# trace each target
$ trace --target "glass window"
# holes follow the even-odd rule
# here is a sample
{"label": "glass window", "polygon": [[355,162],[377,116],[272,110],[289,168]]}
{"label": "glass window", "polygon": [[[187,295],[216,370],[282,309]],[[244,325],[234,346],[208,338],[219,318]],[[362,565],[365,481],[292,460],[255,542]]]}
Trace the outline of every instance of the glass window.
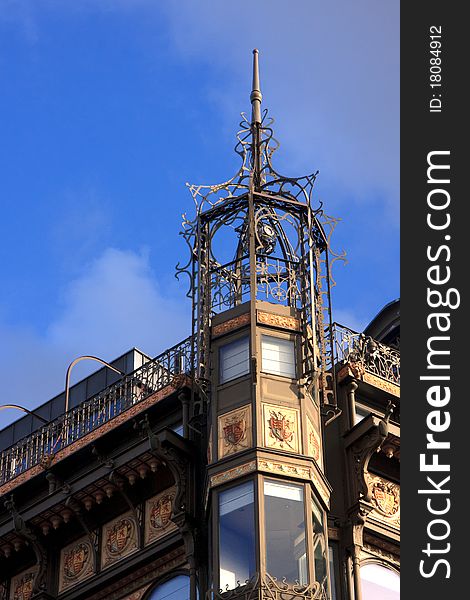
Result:
{"label": "glass window", "polygon": [[149,595],[149,600],[189,600],[190,596],[190,584],[189,577],[184,575],[179,575],[157,586],[155,590]]}
{"label": "glass window", "polygon": [[241,376],[248,374],[250,370],[249,363],[249,338],[247,337],[236,340],[221,347],[219,352],[220,366],[220,383],[224,383]]}
{"label": "glass window", "polygon": [[292,484],[287,484],[270,480],[265,480],[264,484],[266,555],[266,567],[269,574],[279,579],[286,578],[287,581],[304,583],[308,583],[305,531],[304,502],[304,493],[303,486]]}
{"label": "glass window", "polygon": [[224,590],[235,588],[238,584],[243,585],[256,571],[255,553],[254,492],[253,480],[219,493],[219,558],[220,562],[219,581],[219,587]]}
{"label": "glass window", "polygon": [[338,596],[337,591],[337,581],[339,580],[338,573],[338,552],[337,543],[331,542],[328,549],[329,551],[329,568],[330,574],[331,596],[331,600],[337,600]]}
{"label": "glass window", "polygon": [[314,562],[315,580],[327,587],[327,559],[324,527],[323,510],[314,498],[312,496],[312,509],[313,531]]}
{"label": "glass window", "polygon": [[291,340],[266,335],[262,335],[262,371],[269,373],[294,378],[296,377],[295,358],[295,343]]}
{"label": "glass window", "polygon": [[354,424],[358,423],[365,418],[370,414],[370,410],[367,410],[366,408],[356,405],[355,415],[355,419]]}
{"label": "glass window", "polygon": [[361,576],[362,594],[363,600],[376,600],[380,597],[380,600],[399,600],[400,594],[400,576],[394,571],[376,563],[370,563],[361,567],[360,572]]}

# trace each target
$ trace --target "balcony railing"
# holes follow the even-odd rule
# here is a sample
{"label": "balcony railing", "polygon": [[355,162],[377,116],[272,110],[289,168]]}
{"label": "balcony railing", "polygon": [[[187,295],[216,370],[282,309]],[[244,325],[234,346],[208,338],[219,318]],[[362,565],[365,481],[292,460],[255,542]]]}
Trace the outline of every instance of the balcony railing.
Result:
{"label": "balcony railing", "polygon": [[336,362],[359,365],[366,371],[396,385],[400,386],[400,352],[392,347],[385,345],[362,333],[355,332],[341,325],[334,323],[332,328],[334,352]]}
{"label": "balcony railing", "polygon": [[36,465],[47,463],[47,460],[58,452],[147,398],[170,384],[174,384],[178,375],[189,375],[192,369],[191,358],[191,337],[182,342],[149,361],[142,366],[76,407],[35,431],[12,446],[0,453],[0,486]]}

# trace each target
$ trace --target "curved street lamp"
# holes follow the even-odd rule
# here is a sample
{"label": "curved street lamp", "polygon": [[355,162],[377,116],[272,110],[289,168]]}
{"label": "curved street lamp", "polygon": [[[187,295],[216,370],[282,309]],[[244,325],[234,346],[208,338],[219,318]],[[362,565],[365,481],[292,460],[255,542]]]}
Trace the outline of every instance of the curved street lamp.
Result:
{"label": "curved street lamp", "polygon": [[48,423],[49,421],[43,417],[39,415],[20,405],[12,404],[7,404],[3,405],[0,405],[0,411],[6,409],[16,409],[31,415],[42,421],[44,423]]}
{"label": "curved street lamp", "polygon": [[84,355],[77,358],[73,360],[70,364],[67,369],[66,375],[65,392],[65,413],[67,413],[69,406],[69,399],[70,377],[72,369],[77,363],[83,360],[92,360],[100,363],[124,377],[125,373],[116,368],[107,362],[97,357],[88,355]]}

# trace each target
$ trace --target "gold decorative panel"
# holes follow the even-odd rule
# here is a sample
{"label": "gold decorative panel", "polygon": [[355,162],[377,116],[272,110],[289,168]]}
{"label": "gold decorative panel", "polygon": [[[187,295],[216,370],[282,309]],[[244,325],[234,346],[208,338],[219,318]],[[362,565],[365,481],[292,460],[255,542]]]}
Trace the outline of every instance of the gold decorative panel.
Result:
{"label": "gold decorative panel", "polygon": [[133,515],[129,512],[113,520],[103,527],[101,558],[101,567],[104,569],[132,553],[138,550],[138,533],[137,524]]}
{"label": "gold decorative panel", "polygon": [[322,467],[322,460],[321,443],[319,434],[316,430],[311,421],[307,417],[307,452],[308,456],[313,457],[316,462]]}
{"label": "gold decorative panel", "polygon": [[252,446],[252,431],[251,408],[250,404],[237,409],[233,410],[218,417],[218,458],[220,459],[224,457],[235,453]]}
{"label": "gold decorative panel", "polygon": [[268,404],[263,404],[263,419],[264,441],[265,447],[299,453],[299,410]]}
{"label": "gold decorative panel", "polygon": [[20,573],[12,578],[10,589],[10,600],[30,600],[32,596],[34,580],[38,569],[37,567],[33,567]]}
{"label": "gold decorative panel", "polygon": [[297,318],[288,316],[284,316],[276,314],[266,312],[258,310],[257,313],[257,319],[258,323],[275,327],[297,331],[301,330],[300,329],[300,322]]}
{"label": "gold decorative panel", "polygon": [[69,545],[62,549],[60,555],[59,592],[62,592],[71,587],[83,581],[93,575],[95,570],[94,565],[94,550],[88,537],[84,537]]}
{"label": "gold decorative panel", "polygon": [[174,501],[176,493],[176,487],[174,486],[146,501],[145,514],[145,545],[149,544],[163,537],[171,532],[176,530],[177,526],[171,520]]}
{"label": "gold decorative panel", "polygon": [[212,332],[213,338],[224,334],[244,326],[250,323],[250,313],[246,313],[219,324],[212,327]]}
{"label": "gold decorative panel", "polygon": [[400,527],[400,486],[383,478],[368,474],[368,480],[371,497],[371,501],[374,507],[373,511],[370,514],[371,517],[396,527]]}

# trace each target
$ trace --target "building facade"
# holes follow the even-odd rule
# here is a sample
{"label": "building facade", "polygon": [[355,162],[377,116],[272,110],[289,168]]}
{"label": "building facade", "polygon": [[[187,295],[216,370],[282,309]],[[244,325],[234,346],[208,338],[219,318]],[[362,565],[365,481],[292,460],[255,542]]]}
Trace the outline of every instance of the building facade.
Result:
{"label": "building facade", "polygon": [[5,600],[49,599],[72,600],[194,600],[200,597],[359,600],[398,599],[400,500],[399,473],[400,440],[399,301],[384,308],[361,334],[333,322],[330,301],[332,264],[337,258],[329,243],[336,222],[313,199],[316,174],[291,179],[276,172],[271,159],[276,145],[267,111],[262,110],[257,54],[254,50],[251,118],[243,119],[236,149],[242,164],[234,178],[217,186],[189,186],[197,207],[194,215],[184,218],[182,234],[189,248],[188,264],[177,267],[178,275],[188,277],[192,311],[190,337],[153,359],[134,350],[111,364],[121,373],[104,368],[72,388],[66,395],[49,402],[1,433],[0,478],[0,599]]}

